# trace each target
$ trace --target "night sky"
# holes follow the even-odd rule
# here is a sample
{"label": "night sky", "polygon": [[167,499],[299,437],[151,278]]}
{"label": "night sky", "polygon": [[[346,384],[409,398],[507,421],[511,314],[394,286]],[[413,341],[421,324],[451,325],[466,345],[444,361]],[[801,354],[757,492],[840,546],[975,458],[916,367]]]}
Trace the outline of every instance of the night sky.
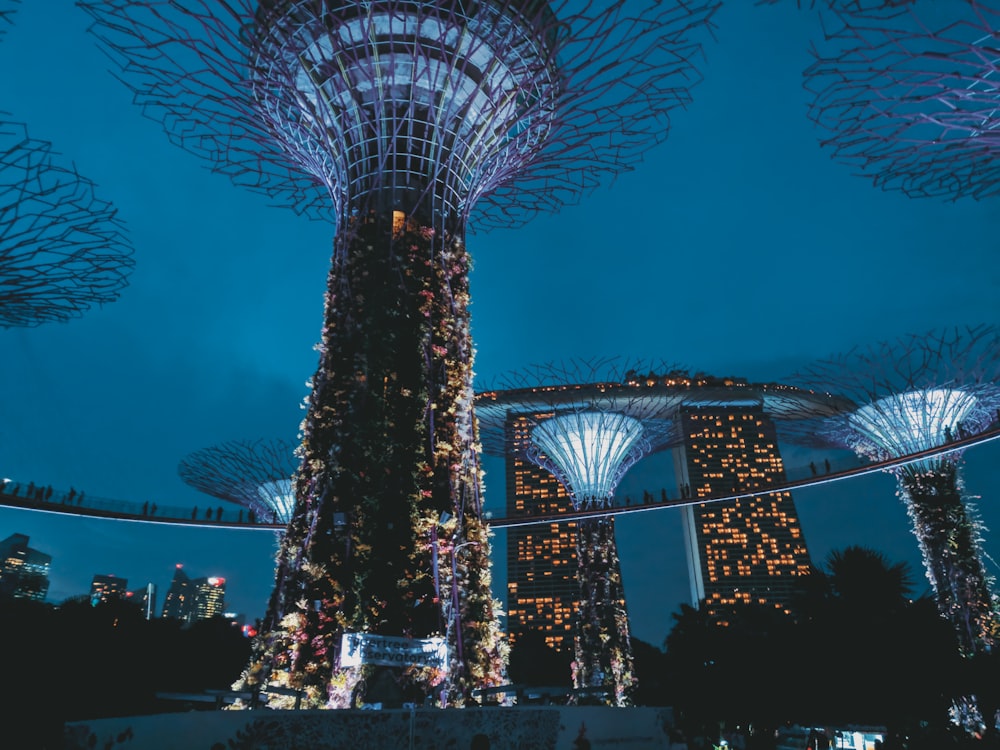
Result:
{"label": "night sky", "polygon": [[[669,136],[642,164],[557,214],[539,218],[520,229],[469,235],[477,383],[490,387],[507,372],[550,361],[609,356],[680,363],[694,371],[779,382],[813,361],[881,340],[955,325],[998,324],[1000,206],[990,201],[917,199],[880,191],[820,148],[801,80],[812,42],[823,43],[818,14],[789,0],[768,7],[734,0],[717,13],[715,38],[707,37],[691,108],[674,112]],[[0,108],[96,183],[98,197],[114,202],[135,250],[136,268],[119,300],[66,323],[0,330],[0,472],[11,479],[85,491],[88,495],[168,506],[219,505],[178,478],[177,462],[193,451],[231,440],[295,437],[313,369],[334,226],[301,218],[207,170],[205,163],[169,144],[158,123],[145,118],[87,31],[89,18],[69,0],[23,2],[0,45]],[[152,580],[163,596],[178,562],[192,576],[225,576],[228,608],[253,618],[262,615],[272,582],[275,539],[272,532],[151,526],[2,509],[0,539],[17,532],[29,535],[31,546],[52,555],[50,600],[86,593],[94,573],[123,576],[134,589]],[[879,475],[795,493],[813,561],[855,543],[912,566],[921,594],[926,589],[915,538],[890,476]],[[620,518],[618,538],[634,636],[660,646],[681,603],[690,597],[677,509]],[[988,529],[1000,528],[1000,440],[967,452],[965,481]],[[654,456],[635,466],[619,489],[634,496],[669,483],[669,459]],[[486,461],[486,508],[502,514],[505,496],[502,464]],[[504,533],[494,539],[496,595],[504,596]],[[1000,535],[986,531],[986,550],[1000,556]],[[803,466],[811,457],[788,450],[785,464]]]}

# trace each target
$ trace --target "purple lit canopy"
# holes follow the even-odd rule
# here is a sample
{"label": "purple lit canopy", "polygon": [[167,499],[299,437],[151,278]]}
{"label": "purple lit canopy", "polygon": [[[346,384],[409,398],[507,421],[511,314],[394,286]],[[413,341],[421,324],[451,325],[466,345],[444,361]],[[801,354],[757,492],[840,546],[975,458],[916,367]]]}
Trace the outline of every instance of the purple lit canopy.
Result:
{"label": "purple lit canopy", "polygon": [[827,134],[823,142],[836,160],[853,166],[882,189],[899,190],[912,197],[934,196],[954,200],[966,196],[981,198],[997,195],[1000,176],[996,153],[1000,150],[998,70],[1000,53],[995,34],[1000,22],[1000,10],[977,0],[933,0],[891,13],[874,14],[847,7],[827,22],[828,40],[805,73],[806,86],[815,96],[809,115]]}

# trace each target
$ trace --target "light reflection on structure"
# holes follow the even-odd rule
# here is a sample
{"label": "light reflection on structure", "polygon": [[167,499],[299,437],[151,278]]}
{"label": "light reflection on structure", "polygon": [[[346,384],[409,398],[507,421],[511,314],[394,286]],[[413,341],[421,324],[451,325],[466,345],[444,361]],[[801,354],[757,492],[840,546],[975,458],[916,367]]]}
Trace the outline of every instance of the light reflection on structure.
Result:
{"label": "light reflection on structure", "polygon": [[846,418],[856,434],[852,444],[856,452],[880,461],[882,456],[896,457],[936,447],[957,438],[960,430],[966,430],[965,423],[977,413],[977,398],[972,394],[959,389],[929,388],[882,398],[862,406]]}
{"label": "light reflection on structure", "polygon": [[643,439],[643,427],[640,421],[624,414],[595,411],[582,411],[569,414],[558,414],[537,424],[530,434],[531,446],[526,455],[540,466],[549,470],[571,491],[576,509],[602,506],[611,500],[618,483],[627,470],[651,450],[648,441]]}

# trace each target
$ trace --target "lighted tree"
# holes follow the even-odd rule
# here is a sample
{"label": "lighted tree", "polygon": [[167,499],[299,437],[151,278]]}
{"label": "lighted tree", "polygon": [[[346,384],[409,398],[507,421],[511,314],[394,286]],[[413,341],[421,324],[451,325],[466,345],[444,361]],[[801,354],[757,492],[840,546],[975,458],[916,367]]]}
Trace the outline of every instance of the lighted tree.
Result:
{"label": "lighted tree", "polygon": [[[664,448],[677,439],[673,421],[667,416],[676,404],[675,399],[664,400],[662,389],[629,384],[625,368],[616,368],[613,360],[545,365],[505,376],[502,389],[482,390],[477,396],[476,408],[486,450],[501,456],[515,453],[551,472],[564,486],[576,511],[612,508],[616,487],[629,468],[652,451]],[[574,640],[573,682],[576,688],[603,688],[611,705],[628,705],[635,686],[626,602],[614,532],[614,517],[608,516],[578,521],[576,540],[580,605]]]}
{"label": "lighted tree", "polygon": [[292,477],[297,467],[294,442],[284,440],[260,440],[234,440],[193,452],[179,461],[178,474],[187,484],[209,495],[241,506],[258,519],[286,525],[290,522],[294,505],[294,494],[292,490]]}
{"label": "lighted tree", "polygon": [[[502,647],[490,585],[488,532],[483,517],[473,395],[466,226],[474,210],[478,227],[508,226],[578,199],[606,177],[631,167],[646,149],[667,137],[670,110],[689,103],[699,48],[690,35],[708,24],[718,2],[579,2],[531,0],[261,0],[198,0],[182,4],[165,0],[83,0],[97,35],[147,114],[163,123],[172,141],[207,160],[215,170],[304,214],[332,219],[337,225],[317,367],[302,429],[301,463],[295,477],[296,507],[284,539],[260,651],[248,679],[305,687],[310,706],[343,706],[369,695],[387,673],[402,695],[417,699],[444,686],[450,701],[467,702],[473,689],[503,680]],[[448,628],[450,667],[438,669],[340,668],[344,633],[430,638],[448,618],[437,593],[443,586],[458,591],[459,627]],[[455,567],[459,582],[433,564],[443,538],[461,559]],[[333,528],[337,514],[346,514],[346,530]]]}
{"label": "lighted tree", "polygon": [[[852,399],[858,408],[813,424],[798,432],[798,438],[851,449],[862,458],[879,461],[911,455],[984,430],[996,419],[1000,405],[1000,334],[995,327],[984,326],[905,336],[824,361],[805,370],[795,378],[808,386],[828,388]],[[961,449],[908,463],[889,469],[895,476],[921,550],[925,570],[941,613],[954,627],[961,652],[969,658],[995,649],[1000,628],[995,598],[983,562],[978,516],[965,494],[961,473]],[[971,697],[956,704],[956,721],[967,726],[982,723]]]}
{"label": "lighted tree", "polygon": [[805,71],[806,87],[815,95],[809,111],[811,119],[828,134],[821,142],[837,160],[852,166],[882,189],[901,191],[912,197],[935,196],[956,199],[966,196],[980,198],[997,195],[1000,178],[997,131],[1000,96],[997,87],[999,52],[994,34],[1000,22],[1000,10],[974,0],[947,2],[920,2],[892,14],[841,10],[827,35],[831,53],[815,52],[815,61]]}
{"label": "lighted tree", "polygon": [[0,120],[0,327],[29,327],[78,317],[92,307],[116,300],[133,266],[132,250],[112,205],[95,197],[93,184],[74,170],[58,164],[50,143],[31,138],[23,124]]}

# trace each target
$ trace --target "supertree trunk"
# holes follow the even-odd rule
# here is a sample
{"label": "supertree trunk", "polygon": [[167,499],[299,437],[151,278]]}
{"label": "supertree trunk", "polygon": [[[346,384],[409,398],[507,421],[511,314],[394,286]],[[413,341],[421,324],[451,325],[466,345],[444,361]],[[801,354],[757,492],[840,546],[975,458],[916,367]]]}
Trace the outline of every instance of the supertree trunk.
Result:
{"label": "supertree trunk", "polygon": [[579,562],[580,606],[575,648],[574,687],[583,688],[607,686],[614,691],[607,701],[616,706],[631,705],[631,694],[635,683],[627,613],[625,606],[625,597],[615,539],[613,518],[580,521],[577,539],[577,553]]}
{"label": "supertree trunk", "polygon": [[[348,631],[419,638],[448,632],[451,674],[428,667],[391,668],[392,677],[407,700],[421,700],[446,679],[451,701],[468,699],[468,673],[499,680],[497,648],[488,573],[466,577],[462,588],[451,580],[451,566],[433,564],[434,558],[460,551],[488,556],[488,540],[480,518],[478,461],[472,412],[472,353],[468,309],[468,259],[461,232],[437,230],[397,212],[370,212],[352,220],[336,241],[328,288],[319,363],[302,428],[301,465],[295,479],[296,509],[279,551],[275,589],[269,606],[259,666],[268,677],[306,688],[311,704],[344,706],[365,697],[363,685],[383,669],[366,666],[342,670],[338,666],[341,635]],[[446,623],[438,593],[461,588],[457,615],[450,607]],[[448,514],[450,548],[435,540],[444,513]]]}
{"label": "supertree trunk", "polygon": [[900,492],[912,520],[914,532],[919,542],[927,576],[932,586],[940,613],[953,625],[962,655],[969,657],[991,651],[996,643],[998,625],[986,572],[981,562],[980,545],[974,522],[962,497],[959,482],[959,468],[953,460],[943,459],[897,470]]}

